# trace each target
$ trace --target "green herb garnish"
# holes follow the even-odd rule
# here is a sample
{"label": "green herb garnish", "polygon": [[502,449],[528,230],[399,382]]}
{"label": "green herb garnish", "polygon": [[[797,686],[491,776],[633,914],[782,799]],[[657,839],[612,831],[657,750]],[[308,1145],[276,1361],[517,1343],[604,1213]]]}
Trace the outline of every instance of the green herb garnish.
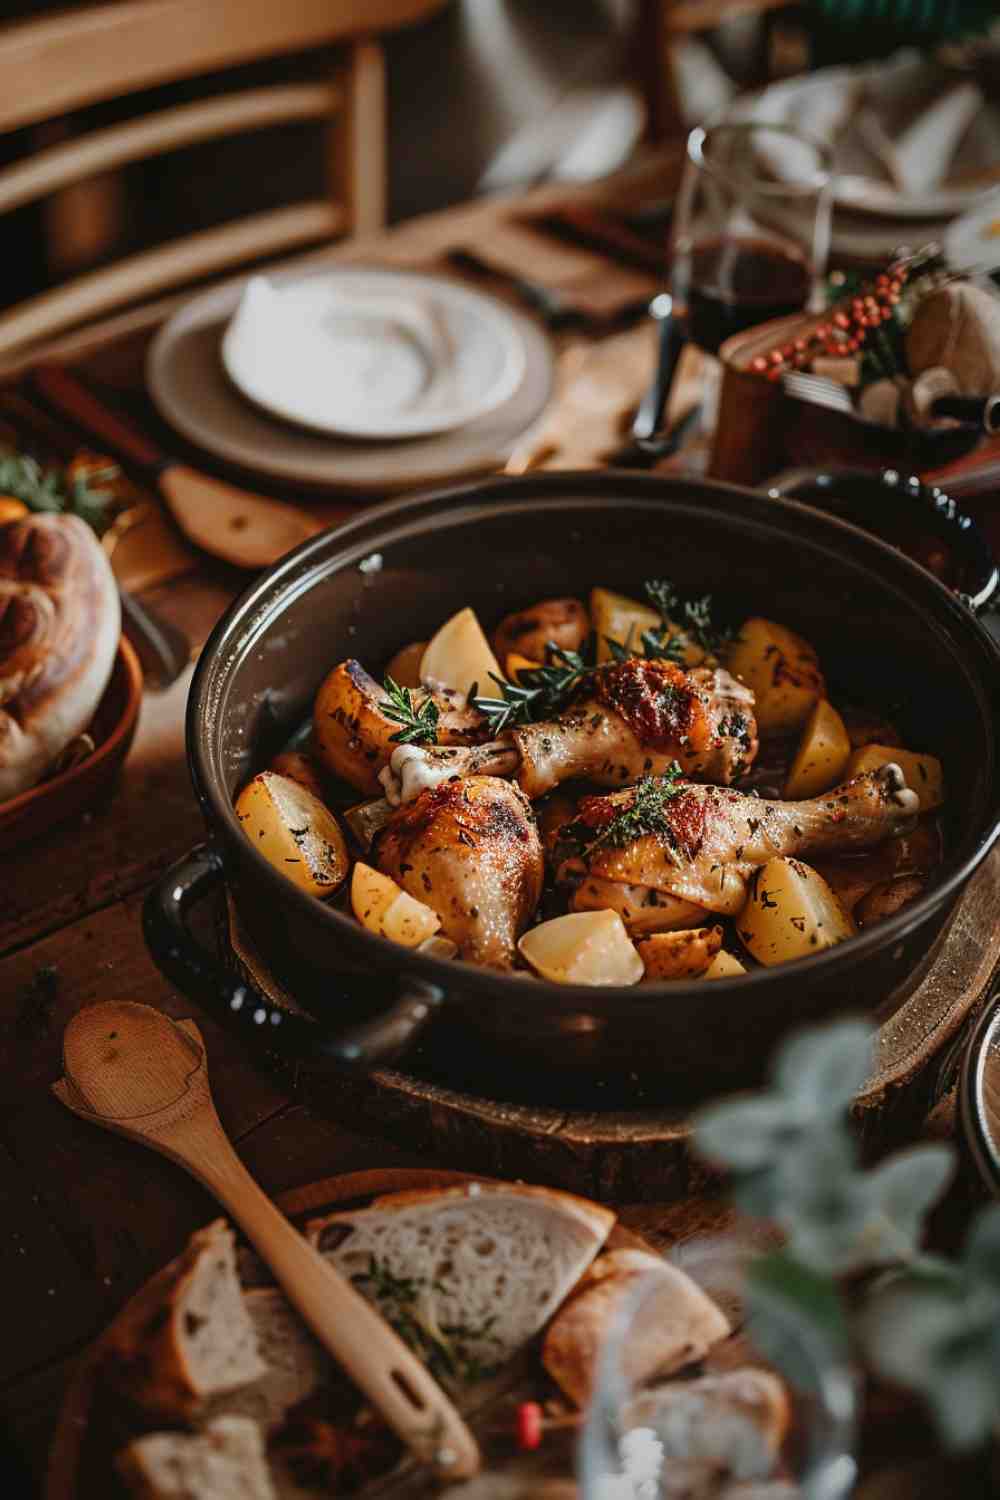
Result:
{"label": "green herb garnish", "polygon": [[485,716],[491,733],[496,737],[511,725],[544,721],[558,714],[576,694],[582,685],[598,669],[580,653],[562,649],[551,642],[546,646],[545,665],[521,671],[517,683],[511,683],[490,674],[500,693],[499,697],[470,696],[469,703]]}
{"label": "green herb garnish", "polygon": [[386,675],[383,686],[389,697],[379,703],[379,710],[392,722],[400,724],[402,728],[390,737],[393,743],[436,744],[439,709],[430,696],[419,704],[415,704],[410,689],[401,687],[390,676]]}
{"label": "green herb garnish", "polygon": [[[498,1366],[486,1364],[468,1348],[474,1342],[490,1341],[500,1347],[500,1339],[490,1332],[497,1318],[491,1316],[479,1327],[445,1324],[433,1326],[421,1316],[419,1308],[420,1294],[427,1284],[422,1278],[396,1276],[372,1254],[367,1272],[355,1274],[351,1280],[374,1298],[383,1314],[403,1340],[418,1356],[436,1378],[468,1383],[493,1373]],[[438,1280],[430,1284],[433,1291],[442,1292],[446,1290]]]}
{"label": "green herb garnish", "polygon": [[602,827],[594,828],[581,817],[575,818],[561,830],[558,842],[560,855],[586,859],[601,847],[624,848],[642,836],[659,835],[665,842],[675,862],[679,862],[678,842],[667,816],[668,804],[686,790],[681,768],[676,761],[661,775],[643,777],[632,789],[631,801],[621,806],[613,818]]}
{"label": "green herb garnish", "polygon": [[693,642],[708,655],[717,654],[733,637],[732,630],[714,625],[712,618],[712,595],[707,595],[694,599],[683,599],[669,580],[648,580],[644,586],[649,603],[661,614],[661,629],[643,631],[642,642],[646,657],[659,656],[682,665],[686,646]]}
{"label": "green herb garnish", "polygon": [[103,485],[114,484],[120,472],[116,465],[106,464],[71,475],[56,467],[45,469],[30,455],[16,454],[0,457],[0,493],[21,500],[31,511],[76,514],[100,534],[111,524],[108,509],[113,496]]}

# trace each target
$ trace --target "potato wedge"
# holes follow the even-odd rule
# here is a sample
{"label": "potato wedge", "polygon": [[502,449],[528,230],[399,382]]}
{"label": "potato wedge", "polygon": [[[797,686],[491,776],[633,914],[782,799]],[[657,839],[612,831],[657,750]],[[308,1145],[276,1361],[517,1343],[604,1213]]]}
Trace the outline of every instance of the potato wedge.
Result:
{"label": "potato wedge", "polygon": [[[612,653],[608,643],[609,639],[642,655],[641,639],[643,631],[660,629],[662,622],[660,614],[649,605],[600,587],[592,589],[590,600],[590,613],[597,646],[597,662],[610,661]],[[705,658],[705,652],[692,642],[685,645],[681,664],[688,667],[700,664]],[[669,632],[670,637],[680,633],[680,626],[672,625]]]}
{"label": "potato wedge", "polygon": [[789,733],[801,727],[816,703],[827,691],[816,651],[804,638],[780,624],[760,617],[753,617],[744,622],[735,640],[726,652],[726,664],[731,673],[751,688],[755,696],[755,713],[760,731],[769,734]]}
{"label": "potato wedge", "polygon": [[871,771],[891,762],[900,766],[908,787],[918,795],[921,812],[933,811],[944,803],[943,769],[940,760],[932,755],[910,751],[894,746],[869,744],[851,754],[846,768],[845,779],[850,779],[867,771]]}
{"label": "potato wedge", "polygon": [[424,651],[419,668],[420,681],[434,687],[444,687],[467,695],[475,684],[481,693],[492,694],[495,688],[490,676],[502,677],[500,666],[472,609],[467,607],[449,618],[434,635]]}
{"label": "potato wedge", "polygon": [[702,977],[707,980],[724,979],[747,973],[745,966],[733,955],[721,948],[712,961]]}
{"label": "potato wedge", "polygon": [[318,896],[330,895],[346,878],[350,863],[344,836],[334,815],[307,787],[295,780],[269,770],[260,773],[243,789],[236,801],[235,810],[244,832],[270,863],[301,889]]}
{"label": "potato wedge", "polygon": [[749,898],[735,922],[740,938],[753,957],[767,967],[805,957],[835,945],[854,935],[857,930],[852,918],[826,881],[811,867],[793,858],[774,858],[761,867],[752,879]]}
{"label": "potato wedge", "polygon": [[391,678],[401,687],[417,688],[421,686],[420,671],[421,663],[428,644],[426,641],[417,641],[405,646],[395,654],[386,666],[386,676]]}
{"label": "potato wedge", "polygon": [[351,887],[351,906],[358,921],[370,931],[407,947],[417,947],[435,934],[440,926],[440,920],[433,910],[407,893],[392,879],[367,864],[359,862],[355,865]]}
{"label": "potato wedge", "polygon": [[299,783],[323,801],[323,788],[317,768],[311,757],[300,751],[284,751],[273,757],[268,769]]}
{"label": "potato wedge", "polygon": [[721,948],[722,938],[722,926],[712,926],[655,934],[635,944],[645,967],[644,979],[647,983],[696,978],[704,975]]}
{"label": "potato wedge", "polygon": [[494,630],[492,642],[497,658],[502,661],[512,652],[538,662],[544,661],[546,648],[549,642],[567,651],[578,651],[590,634],[590,620],[583,603],[575,598],[560,598],[542,601],[530,608],[507,615]]}
{"label": "potato wedge", "polygon": [[785,799],[807,799],[818,795],[840,782],[851,755],[851,744],[842,717],[827,699],[819,699],[806,720],[799,746],[789,770],[784,789]]}
{"label": "potato wedge", "polygon": [[549,920],[527,931],[519,940],[518,947],[522,956],[542,978],[558,983],[604,986],[633,985],[643,978],[644,966],[617,913],[607,911],[575,912]]}

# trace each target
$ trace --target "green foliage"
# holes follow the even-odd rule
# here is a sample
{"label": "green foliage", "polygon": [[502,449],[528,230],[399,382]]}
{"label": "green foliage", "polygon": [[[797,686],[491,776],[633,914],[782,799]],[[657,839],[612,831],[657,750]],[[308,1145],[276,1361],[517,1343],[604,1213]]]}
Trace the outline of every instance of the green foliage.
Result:
{"label": "green foliage", "polygon": [[67,513],[79,516],[99,534],[106,530],[109,523],[108,509],[111,495],[102,485],[114,483],[120,472],[113,463],[69,477],[66,472],[56,468],[44,469],[31,455],[16,454],[0,457],[0,494],[19,499],[34,512]]}
{"label": "green foliage", "polygon": [[[773,1065],[771,1086],[758,1093],[721,1101],[702,1110],[695,1120],[695,1146],[707,1158],[731,1171],[733,1196],[745,1211],[772,1219],[785,1232],[785,1249],[760,1258],[750,1269],[747,1291],[748,1316],[756,1343],[796,1384],[808,1375],[819,1348],[840,1355],[853,1337],[876,1371],[925,1398],[947,1446],[963,1450],[988,1440],[1000,1421],[1000,1204],[989,1207],[973,1225],[961,1258],[954,1265],[921,1249],[927,1213],[946,1187],[955,1163],[951,1149],[936,1145],[917,1146],[863,1170],[849,1122],[849,1104],[870,1070],[872,1033],[864,1023],[849,1021],[800,1033],[782,1046]],[[851,1317],[837,1278],[873,1272],[858,1315]]]}
{"label": "green foliage", "polygon": [[549,641],[545,649],[545,664],[519,673],[516,684],[490,674],[501,695],[494,698],[477,695],[475,686],[469,700],[471,705],[485,716],[491,733],[496,737],[511,725],[545,721],[555,716],[567,705],[596,670],[594,663],[582,654],[561,648]]}
{"label": "green foliage", "polygon": [[385,717],[403,727],[390,737],[394,743],[436,744],[439,710],[432,698],[428,697],[420,704],[415,703],[409,688],[401,687],[387,674],[383,685],[388,697],[377,705]]}

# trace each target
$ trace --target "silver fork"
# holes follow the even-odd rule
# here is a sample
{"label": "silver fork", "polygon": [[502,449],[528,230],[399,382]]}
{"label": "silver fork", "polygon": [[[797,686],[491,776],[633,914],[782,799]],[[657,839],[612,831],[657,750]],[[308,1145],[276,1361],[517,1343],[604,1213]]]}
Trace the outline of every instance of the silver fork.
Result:
{"label": "silver fork", "polygon": [[782,375],[781,382],[782,388],[787,395],[821,407],[855,416],[853,403],[848,390],[830,378],[801,372],[790,372]]}

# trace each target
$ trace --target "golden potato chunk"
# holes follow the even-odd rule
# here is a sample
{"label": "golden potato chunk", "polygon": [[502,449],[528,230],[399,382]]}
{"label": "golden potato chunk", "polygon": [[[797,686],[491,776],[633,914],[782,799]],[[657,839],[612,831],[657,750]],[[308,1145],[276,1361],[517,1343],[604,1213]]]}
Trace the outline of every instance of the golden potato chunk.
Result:
{"label": "golden potato chunk", "polygon": [[818,795],[835,785],[841,780],[851,754],[851,744],[842,717],[826,699],[819,699],[807,718],[797,752],[789,770],[784,789],[785,799],[807,799]]}
{"label": "golden potato chunk", "polygon": [[392,658],[387,665],[385,675],[391,678],[401,687],[417,688],[421,686],[420,668],[428,643],[424,641],[416,641],[402,648]]}
{"label": "golden potato chunk", "polygon": [[518,947],[522,956],[542,978],[558,983],[603,986],[634,985],[644,976],[643,962],[629,938],[620,916],[612,910],[569,913],[542,923],[526,932],[519,940]]}
{"label": "golden potato chunk", "polygon": [[273,771],[264,771],[256,776],[241,792],[235,804],[235,811],[246,835],[270,863],[301,889],[318,896],[328,896],[344,881],[349,869],[349,859],[344,836],[334,815],[308,788],[297,781]]}
{"label": "golden potato chunk", "polygon": [[773,858],[757,871],[751,883],[750,896],[735,922],[740,938],[753,957],[767,967],[802,958],[836,945],[855,934],[857,929],[850,915],[834,892],[816,870],[794,858]]}
{"label": "golden potato chunk", "polygon": [[725,979],[747,973],[745,966],[733,955],[723,948],[719,950],[702,977],[707,980]]}
{"label": "golden potato chunk", "polygon": [[494,690],[492,676],[501,677],[501,669],[473,610],[467,607],[449,618],[434,635],[424,651],[419,668],[420,682],[433,687],[441,687],[468,694],[475,684],[480,692],[490,695]]}
{"label": "golden potato chunk", "polygon": [[921,812],[933,811],[944,803],[943,769],[940,760],[932,755],[910,751],[894,746],[869,744],[851,754],[844,777],[850,779],[867,771],[871,771],[891,762],[900,766],[908,788],[918,795]]}
{"label": "golden potato chunk", "polygon": [[654,934],[635,944],[645,967],[644,977],[647,983],[696,978],[704,975],[721,949],[722,937],[721,925]]}
{"label": "golden potato chunk", "polygon": [[393,879],[359,861],[355,866],[351,886],[351,906],[358,921],[369,930],[406,947],[416,948],[434,935],[440,927],[440,919],[432,909],[408,894]]}
{"label": "golden potato chunk", "polygon": [[549,642],[567,651],[579,651],[590,632],[590,620],[583,603],[575,598],[560,598],[543,601],[530,608],[507,615],[497,627],[493,635],[493,648],[501,662],[512,652],[540,663],[544,661],[546,648]]}
{"label": "golden potato chunk", "polygon": [[[663,623],[660,613],[649,605],[600,587],[592,589],[590,600],[590,613],[597,646],[597,659],[598,663],[610,660],[612,655],[608,639],[638,654],[643,655],[642,635],[645,630],[659,630]],[[705,652],[693,642],[686,642],[680,664],[686,667],[698,665],[705,659]],[[680,626],[671,623],[668,630],[669,639],[682,632]]]}
{"label": "golden potato chunk", "polygon": [[746,620],[726,654],[726,664],[731,673],[751,688],[755,696],[755,713],[759,729],[766,734],[789,733],[800,728],[818,700],[826,695],[825,682],[815,650],[804,638],[780,624],[760,617]]}

